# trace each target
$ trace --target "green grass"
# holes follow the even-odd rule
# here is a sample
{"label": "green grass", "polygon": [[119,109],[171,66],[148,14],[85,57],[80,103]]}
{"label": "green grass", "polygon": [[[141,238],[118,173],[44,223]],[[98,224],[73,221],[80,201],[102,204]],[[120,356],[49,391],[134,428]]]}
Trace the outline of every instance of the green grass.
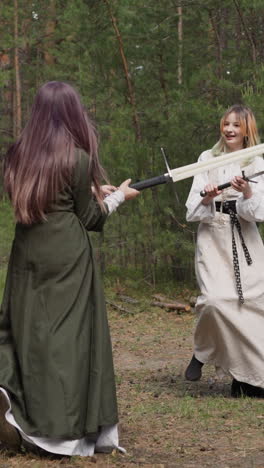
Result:
{"label": "green grass", "polygon": [[195,423],[205,421],[218,417],[224,421],[229,420],[239,421],[239,424],[243,424],[243,421],[257,426],[263,423],[257,417],[257,415],[262,416],[263,412],[263,401],[257,399],[255,400],[249,398],[233,399],[220,396],[216,396],[203,398],[195,398],[189,395],[182,396],[175,394],[175,398],[171,398],[172,395],[159,394],[163,399],[155,398],[156,392],[152,393],[144,387],[143,381],[140,386],[138,383],[133,389],[137,394],[148,393],[148,400],[140,401],[136,403],[133,409],[134,416],[137,415],[141,417],[142,414],[149,415],[162,415],[167,414],[172,415],[176,418],[187,418]]}

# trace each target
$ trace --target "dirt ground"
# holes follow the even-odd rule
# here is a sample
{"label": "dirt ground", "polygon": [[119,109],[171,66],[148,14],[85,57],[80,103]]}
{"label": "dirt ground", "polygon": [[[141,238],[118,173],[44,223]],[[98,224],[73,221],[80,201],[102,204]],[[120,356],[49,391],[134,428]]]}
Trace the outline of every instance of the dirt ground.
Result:
{"label": "dirt ground", "polygon": [[124,455],[118,452],[108,455],[99,454],[89,459],[76,457],[51,460],[28,455],[19,455],[3,452],[0,456],[0,468],[28,467],[35,468],[57,467],[72,468],[94,467],[147,468],[264,468],[264,400],[244,398],[240,399],[230,399],[230,378],[226,377],[223,381],[216,380],[213,367],[205,366],[202,381],[191,383],[184,380],[184,371],[192,354],[192,332],[195,318],[192,311],[181,315],[151,306],[149,301],[144,301],[135,307],[125,305],[127,312],[121,312],[108,305],[113,346],[120,416],[120,444],[128,452]]}
{"label": "dirt ground", "polygon": [[120,407],[120,415],[121,443],[128,451],[126,467],[133,466],[155,467],[214,468],[264,468],[264,403],[260,400],[241,399],[237,400],[230,398],[230,377],[226,378],[222,381],[216,381],[213,366],[206,366],[201,381],[192,383],[184,380],[184,371],[192,354],[192,333],[195,319],[193,313],[178,315],[172,312],[151,309],[131,318],[123,317],[112,320],[113,347],[118,378],[118,388]]}

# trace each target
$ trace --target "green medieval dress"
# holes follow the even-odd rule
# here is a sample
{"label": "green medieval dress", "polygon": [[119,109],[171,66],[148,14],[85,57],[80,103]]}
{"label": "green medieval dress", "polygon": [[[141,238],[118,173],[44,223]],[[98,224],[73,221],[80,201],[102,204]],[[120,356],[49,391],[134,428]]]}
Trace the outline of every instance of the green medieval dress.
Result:
{"label": "green medieval dress", "polygon": [[116,424],[118,419],[111,345],[103,291],[88,231],[101,231],[108,213],[103,213],[91,193],[91,184],[88,179],[88,155],[79,152],[71,184],[65,187],[49,211],[45,222],[32,225],[17,224],[9,264],[0,317],[0,384],[9,395],[15,420],[27,435],[61,439],[78,439],[99,431],[101,427]]}

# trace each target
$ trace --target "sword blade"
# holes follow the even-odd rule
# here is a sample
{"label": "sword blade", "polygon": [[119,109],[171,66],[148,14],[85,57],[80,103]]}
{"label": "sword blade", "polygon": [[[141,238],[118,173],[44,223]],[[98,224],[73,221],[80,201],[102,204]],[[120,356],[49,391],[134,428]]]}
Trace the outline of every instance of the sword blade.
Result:
{"label": "sword blade", "polygon": [[259,172],[258,172],[254,174],[247,176],[247,178],[250,182],[250,179],[257,177],[264,174],[264,170]]}
{"label": "sword blade", "polygon": [[229,153],[219,156],[213,157],[207,161],[199,162],[191,164],[170,170],[170,175],[172,178],[173,182],[175,182],[189,178],[194,176],[200,173],[230,164],[236,162],[240,162],[244,160],[251,159],[255,157],[264,153],[264,144],[260,144],[252,147]]}
{"label": "sword blade", "polygon": [[213,157],[207,161],[198,162],[173,169],[167,168],[168,172],[160,176],[158,176],[132,184],[129,186],[140,191],[154,186],[166,183],[170,181],[176,182],[195,176],[195,175],[206,171],[212,169],[236,162],[238,162],[249,159],[252,159],[256,156],[264,154],[264,144],[260,144],[252,147],[219,156]]}

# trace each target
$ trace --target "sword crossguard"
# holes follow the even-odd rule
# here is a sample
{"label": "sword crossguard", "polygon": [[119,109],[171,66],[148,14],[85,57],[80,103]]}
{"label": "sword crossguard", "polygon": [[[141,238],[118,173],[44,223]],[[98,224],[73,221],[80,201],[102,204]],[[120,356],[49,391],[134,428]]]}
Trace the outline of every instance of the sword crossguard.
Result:
{"label": "sword crossguard", "polygon": [[258,183],[258,182],[253,180],[246,176],[245,175],[245,171],[242,171],[242,178],[246,181],[253,183]]}
{"label": "sword crossguard", "polygon": [[163,147],[160,148],[163,156],[166,168],[170,177],[171,177],[171,171],[166,157],[165,152]]}
{"label": "sword crossguard", "polygon": [[[163,147],[160,148],[163,156],[166,167],[168,172],[169,180],[173,180],[171,173],[171,171],[166,157],[165,152]],[[180,204],[179,199],[176,189],[174,188],[173,190],[174,192],[177,204]]]}

